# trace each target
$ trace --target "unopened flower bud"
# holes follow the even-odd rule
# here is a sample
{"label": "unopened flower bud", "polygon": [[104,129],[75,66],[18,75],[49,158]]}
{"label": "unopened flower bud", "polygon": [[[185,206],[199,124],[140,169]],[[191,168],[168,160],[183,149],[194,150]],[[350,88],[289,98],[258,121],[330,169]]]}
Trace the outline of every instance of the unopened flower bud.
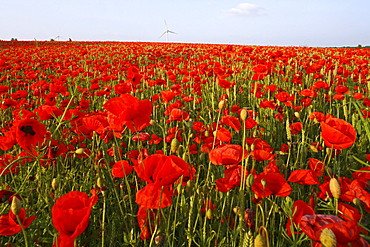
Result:
{"label": "unopened flower bud", "polygon": [[294,116],[298,118],[300,118],[300,116],[299,112],[294,112]]}
{"label": "unopened flower bud", "polygon": [[84,153],[84,149],[83,148],[79,148],[74,152],[77,154],[83,154]]}
{"label": "unopened flower bud", "polygon": [[246,109],[242,109],[240,113],[240,116],[241,120],[245,121],[247,117],[247,113]]}
{"label": "unopened flower bud", "polygon": [[224,108],[226,102],[224,101],[226,100],[221,100],[218,105],[218,109],[221,110]]}
{"label": "unopened flower bud", "polygon": [[340,185],[337,179],[333,177],[333,178],[330,179],[329,186],[331,192],[334,198],[339,199],[339,198],[341,194],[341,190]]}
{"label": "unopened flower bud", "polygon": [[171,142],[170,147],[171,152],[175,153],[177,152],[180,145],[180,143],[176,137],[174,138],[173,138]]}
{"label": "unopened flower bud", "polygon": [[260,234],[258,234],[255,239],[254,243],[254,247],[263,247],[267,246],[266,243],[266,241],[264,237]]}
{"label": "unopened flower bud", "polygon": [[207,129],[204,133],[205,138],[206,137],[209,137],[209,131]]}
{"label": "unopened flower bud", "polygon": [[361,206],[361,202],[358,198],[354,198],[352,202],[355,204],[353,205],[359,206],[357,207]]}
{"label": "unopened flower bud", "polygon": [[103,182],[101,178],[99,176],[97,179],[97,183],[96,183],[99,189],[100,188],[101,189],[104,185],[103,186]]}
{"label": "unopened flower bud", "polygon": [[253,174],[249,174],[246,179],[246,185],[248,188],[252,187],[252,186],[254,183],[254,178]]}
{"label": "unopened flower bud", "polygon": [[325,247],[335,247],[337,243],[335,234],[334,233],[331,229],[327,228],[324,228],[321,233],[320,236],[320,240],[321,244]]}
{"label": "unopened flower bud", "polygon": [[21,201],[15,196],[13,196],[11,206],[11,210],[14,215],[18,215],[20,212],[22,205],[21,206]]}
{"label": "unopened flower bud", "polygon": [[51,184],[51,186],[53,190],[57,190],[59,186],[59,179],[57,178],[53,178]]}
{"label": "unopened flower bud", "polygon": [[192,180],[188,180],[186,184],[185,191],[187,193],[191,193],[194,187],[194,182],[193,184]]}

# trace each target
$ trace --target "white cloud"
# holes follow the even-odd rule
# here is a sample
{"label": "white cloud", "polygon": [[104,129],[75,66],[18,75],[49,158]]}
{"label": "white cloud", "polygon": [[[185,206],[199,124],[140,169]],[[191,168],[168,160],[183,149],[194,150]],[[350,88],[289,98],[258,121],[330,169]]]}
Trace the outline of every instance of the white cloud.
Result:
{"label": "white cloud", "polygon": [[241,3],[236,6],[238,7],[232,8],[230,9],[225,11],[227,15],[234,16],[254,16],[265,15],[266,13],[264,10],[264,8],[259,6],[255,4],[247,3]]}

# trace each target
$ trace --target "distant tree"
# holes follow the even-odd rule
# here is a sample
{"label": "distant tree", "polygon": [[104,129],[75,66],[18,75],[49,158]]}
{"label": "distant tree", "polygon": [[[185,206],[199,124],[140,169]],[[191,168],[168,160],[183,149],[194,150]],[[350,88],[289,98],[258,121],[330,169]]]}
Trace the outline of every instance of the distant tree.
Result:
{"label": "distant tree", "polygon": [[18,41],[17,38],[11,38],[11,41]]}
{"label": "distant tree", "polygon": [[362,48],[362,45],[360,44],[358,44],[357,48]]}
{"label": "distant tree", "polygon": [[69,41],[72,41],[71,37],[70,39],[69,37]]}

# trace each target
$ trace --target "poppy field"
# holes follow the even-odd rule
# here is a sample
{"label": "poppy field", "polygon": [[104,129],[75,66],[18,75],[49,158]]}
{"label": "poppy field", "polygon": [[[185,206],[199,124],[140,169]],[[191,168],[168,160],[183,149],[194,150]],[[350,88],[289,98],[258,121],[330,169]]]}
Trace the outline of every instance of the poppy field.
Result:
{"label": "poppy field", "polygon": [[369,49],[245,46],[237,45],[121,42],[14,42],[0,41],[0,245],[5,246],[57,246],[62,247],[85,246],[233,246],[272,246],[369,246],[370,196],[370,98]]}

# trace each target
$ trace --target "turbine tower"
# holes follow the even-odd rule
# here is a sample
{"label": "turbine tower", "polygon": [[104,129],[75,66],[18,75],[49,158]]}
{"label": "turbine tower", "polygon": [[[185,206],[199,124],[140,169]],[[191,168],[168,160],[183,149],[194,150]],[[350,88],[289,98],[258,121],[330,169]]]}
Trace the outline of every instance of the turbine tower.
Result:
{"label": "turbine tower", "polygon": [[178,34],[174,32],[169,30],[167,24],[165,20],[164,21],[166,30],[165,30],[159,38],[160,38],[164,35],[166,35],[166,42],[168,42],[168,35],[169,33],[176,34]]}

